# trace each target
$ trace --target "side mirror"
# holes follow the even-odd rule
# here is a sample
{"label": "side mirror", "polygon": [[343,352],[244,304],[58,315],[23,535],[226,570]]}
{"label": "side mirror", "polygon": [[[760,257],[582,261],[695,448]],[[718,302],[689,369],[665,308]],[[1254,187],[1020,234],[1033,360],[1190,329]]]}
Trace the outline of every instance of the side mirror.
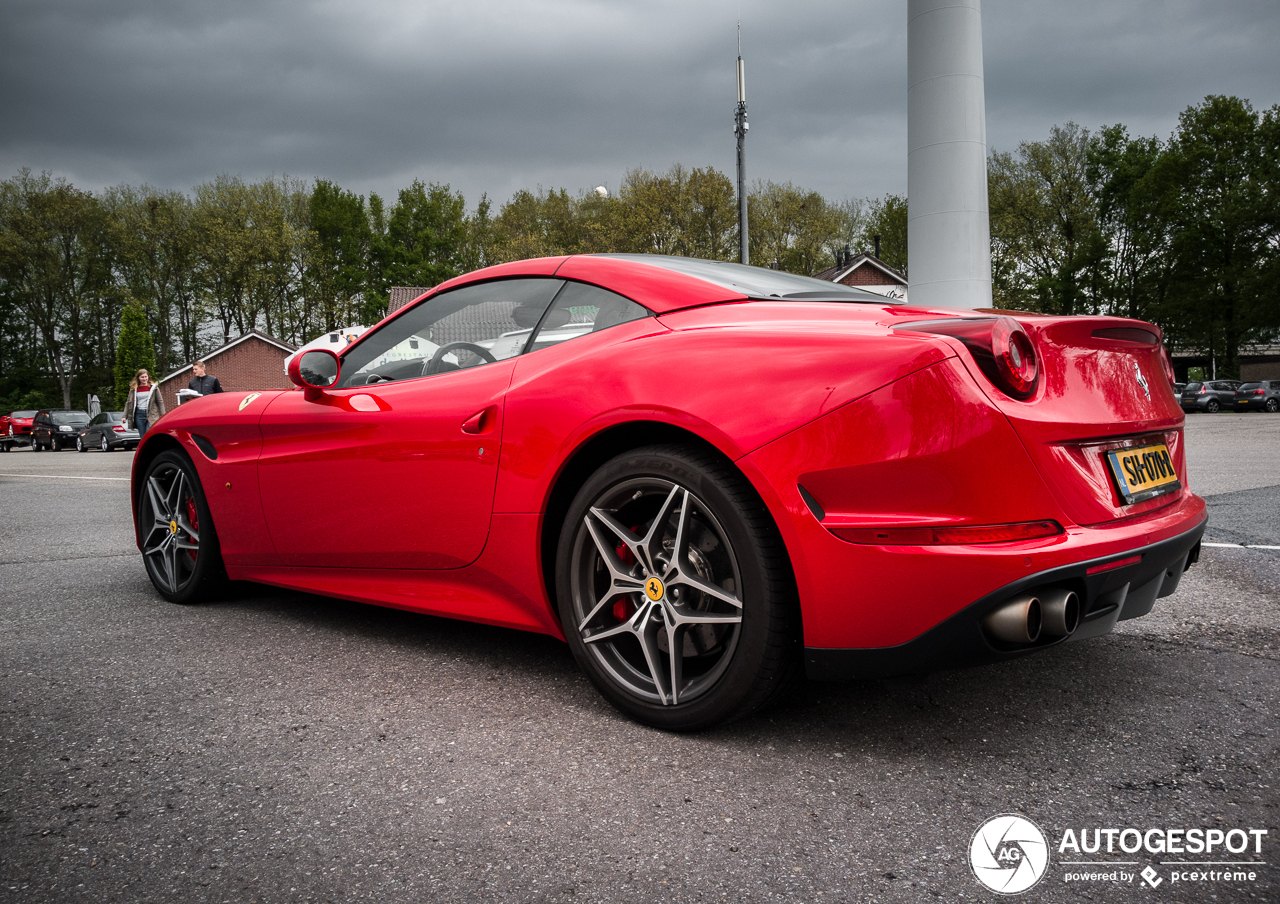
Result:
{"label": "side mirror", "polygon": [[339,376],[339,359],[335,353],[327,349],[314,349],[289,360],[288,375],[291,381],[304,389],[304,397],[308,400],[314,400],[320,397],[322,390],[333,388],[337,384]]}

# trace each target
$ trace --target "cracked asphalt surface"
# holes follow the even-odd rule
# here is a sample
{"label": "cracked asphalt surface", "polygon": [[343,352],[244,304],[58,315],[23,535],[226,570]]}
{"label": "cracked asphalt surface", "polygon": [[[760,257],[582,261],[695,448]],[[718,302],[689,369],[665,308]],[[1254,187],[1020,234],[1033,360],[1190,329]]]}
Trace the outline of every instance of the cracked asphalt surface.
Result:
{"label": "cracked asphalt surface", "polygon": [[[12,452],[0,460],[0,902],[313,902],[990,901],[998,898],[975,881],[968,863],[969,840],[987,818],[1012,811],[1036,821],[1050,839],[1054,864],[1024,901],[1272,901],[1280,899],[1276,713],[1280,695],[1280,551],[1245,547],[1280,543],[1280,416],[1228,413],[1187,417],[1191,483],[1212,505],[1209,541],[1241,545],[1208,548],[1174,595],[1110,635],[1006,664],[889,682],[802,686],[783,705],[754,718],[693,737],[665,734],[629,722],[604,703],[578,672],[565,646],[551,639],[250,585],[235,585],[222,601],[194,608],[168,605],[153,592],[131,541],[127,479],[131,454]],[[1068,882],[1056,842],[1067,828],[1267,828],[1261,853],[1220,858],[1260,861],[1254,881],[1130,883]],[[1095,856],[1134,872],[1163,858],[1144,852]]]}

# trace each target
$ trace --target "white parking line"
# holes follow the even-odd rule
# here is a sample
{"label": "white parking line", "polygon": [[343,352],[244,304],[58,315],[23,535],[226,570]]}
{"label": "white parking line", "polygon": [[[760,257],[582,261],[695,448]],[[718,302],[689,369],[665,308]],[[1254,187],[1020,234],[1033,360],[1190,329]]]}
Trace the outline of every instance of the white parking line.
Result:
{"label": "white parking line", "polygon": [[99,477],[77,476],[34,474],[22,474],[0,473],[0,477],[16,477],[37,478],[60,479],[101,480],[129,481],[132,478],[116,477]]}
{"label": "white parking line", "polygon": [[1206,547],[1223,548],[1280,550],[1280,546],[1274,545],[1245,544],[1202,542],[1202,546]]}

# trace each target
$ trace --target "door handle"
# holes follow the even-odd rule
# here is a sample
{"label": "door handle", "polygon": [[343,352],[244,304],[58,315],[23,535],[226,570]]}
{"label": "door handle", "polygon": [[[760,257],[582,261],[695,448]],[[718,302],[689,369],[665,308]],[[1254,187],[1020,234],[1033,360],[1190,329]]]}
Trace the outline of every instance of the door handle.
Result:
{"label": "door handle", "polygon": [[497,405],[492,405],[469,417],[462,425],[462,432],[470,434],[482,434],[490,432],[497,422]]}

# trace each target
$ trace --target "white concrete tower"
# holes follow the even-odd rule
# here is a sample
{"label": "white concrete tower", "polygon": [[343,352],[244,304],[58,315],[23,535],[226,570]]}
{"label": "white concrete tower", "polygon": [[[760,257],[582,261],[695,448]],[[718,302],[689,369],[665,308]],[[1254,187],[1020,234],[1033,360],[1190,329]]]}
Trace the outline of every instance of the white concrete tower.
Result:
{"label": "white concrete tower", "polygon": [[914,305],[973,309],[991,306],[990,230],[987,185],[984,83],[980,0],[908,0],[908,235],[909,301]]}

